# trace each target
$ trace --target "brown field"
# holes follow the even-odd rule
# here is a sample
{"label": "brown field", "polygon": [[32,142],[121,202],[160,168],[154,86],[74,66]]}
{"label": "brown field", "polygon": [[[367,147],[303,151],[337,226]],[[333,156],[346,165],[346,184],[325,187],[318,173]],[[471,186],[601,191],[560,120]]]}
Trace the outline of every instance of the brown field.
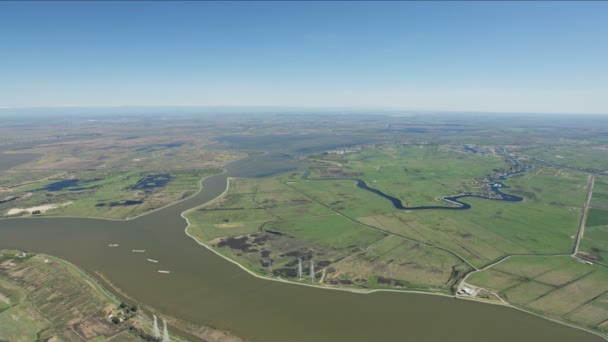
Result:
{"label": "brown field", "polygon": [[580,305],[592,300],[608,291],[608,275],[597,272],[594,272],[575,282],[552,292],[532,302],[528,303],[529,307],[540,310],[549,314],[558,316],[565,315],[579,307]]}
{"label": "brown field", "polygon": [[87,340],[99,336],[109,337],[126,329],[126,326],[112,324],[106,317],[108,311],[117,305],[110,298],[102,295],[91,284],[84,281],[67,266],[59,261],[43,256],[36,255],[23,260],[17,259],[2,262],[0,272],[0,276],[25,290],[28,295],[28,302],[35,307],[37,311],[50,321],[51,328],[41,334],[47,338],[73,339],[74,338]]}
{"label": "brown field", "polygon": [[332,266],[337,270],[327,278],[330,283],[335,279],[338,284],[343,275],[348,275],[348,279],[366,279],[372,282],[376,281],[378,286],[413,287],[417,284],[426,284],[436,287],[440,287],[452,284],[452,280],[456,274],[452,273],[452,267],[461,271],[468,269],[459,259],[443,251],[429,247],[394,236],[390,236],[368,247],[365,252],[353,255],[340,261]]}
{"label": "brown field", "polygon": [[475,273],[466,280],[472,284],[496,292],[504,299],[517,306],[564,321],[584,326],[597,331],[602,331],[606,327],[605,323],[608,318],[608,273],[605,268],[595,265],[590,265],[569,256],[554,256],[548,257],[521,256],[510,258],[486,270]]}
{"label": "brown field", "polygon": [[607,320],[608,320],[608,295],[603,295],[594,301],[578,309],[569,315],[569,319],[582,323],[589,325],[598,325]]}
{"label": "brown field", "polygon": [[555,287],[538,282],[534,281],[530,281],[528,282],[520,283],[516,285],[509,288],[503,292],[504,297],[510,302],[515,304],[524,305],[555,289]]}

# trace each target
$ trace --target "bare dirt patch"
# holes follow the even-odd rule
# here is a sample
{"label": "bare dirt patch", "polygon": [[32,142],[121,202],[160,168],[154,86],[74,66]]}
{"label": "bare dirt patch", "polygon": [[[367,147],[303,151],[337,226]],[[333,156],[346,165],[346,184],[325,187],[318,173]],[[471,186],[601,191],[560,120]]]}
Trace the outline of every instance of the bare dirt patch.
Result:
{"label": "bare dirt patch", "polygon": [[10,305],[11,302],[9,298],[1,293],[0,294],[0,302],[2,302],[8,305]]}
{"label": "bare dirt patch", "polygon": [[65,202],[67,203],[57,204],[48,204],[26,208],[15,208],[9,209],[7,213],[6,212],[6,216],[11,216],[25,214],[43,213],[45,212],[56,208],[70,205],[73,202]]}
{"label": "bare dirt patch", "polygon": [[236,222],[234,223],[228,223],[218,224],[214,224],[215,227],[222,228],[239,228],[245,226],[241,223]]}

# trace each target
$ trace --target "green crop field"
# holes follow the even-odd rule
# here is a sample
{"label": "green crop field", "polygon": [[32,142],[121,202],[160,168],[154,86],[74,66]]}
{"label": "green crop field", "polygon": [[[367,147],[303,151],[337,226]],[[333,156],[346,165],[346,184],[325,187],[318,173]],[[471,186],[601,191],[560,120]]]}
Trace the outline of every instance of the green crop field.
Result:
{"label": "green crop field", "polygon": [[588,217],[586,222],[586,226],[590,227],[608,225],[608,210],[591,208],[589,211]]}
{"label": "green crop field", "polygon": [[568,256],[514,256],[486,270],[474,273],[467,279],[467,283],[494,291],[511,303],[538,313],[569,322],[583,325],[597,331],[604,331],[602,324],[608,319],[608,270],[602,266],[591,265]]}
{"label": "green crop field", "polygon": [[[580,204],[584,201],[586,178],[584,174],[576,173],[563,173],[551,168],[539,168],[523,175],[504,182],[511,187],[502,191],[525,197],[523,202],[505,202],[474,198],[465,198],[464,201],[472,205],[472,209],[459,211],[455,210],[402,211],[394,210],[387,214],[374,215],[358,218],[363,222],[381,227],[391,232],[451,249],[478,266],[482,266],[507,254],[544,253],[566,253],[571,249],[580,216]],[[366,198],[374,195],[361,194]]]}
{"label": "green crop field", "polygon": [[589,142],[571,142],[569,143],[561,143],[528,148],[524,152],[530,156],[570,166],[603,170],[608,168],[606,161],[608,157],[608,152],[604,149],[599,149],[593,144]]}
{"label": "green crop field", "polygon": [[32,341],[36,341],[38,337],[38,333],[46,329],[51,325],[30,303],[25,302],[16,304],[9,309],[0,312],[0,340],[7,341],[17,341],[21,342]]}
{"label": "green crop field", "polygon": [[479,177],[483,177],[491,173],[493,169],[503,168],[505,164],[501,157],[477,156],[455,151],[445,146],[429,145],[408,145],[402,146],[391,144],[371,149],[367,149],[355,154],[349,155],[336,161],[345,165],[343,172],[350,172],[363,173],[359,178],[363,179],[371,186],[402,200],[406,206],[433,205],[437,204],[436,197],[446,195],[454,195],[464,191],[470,191],[470,183]]}
{"label": "green crop field", "polygon": [[591,202],[592,207],[601,208],[608,208],[608,180],[603,177],[596,177],[594,185],[593,194]]}
{"label": "green crop field", "polygon": [[596,178],[591,201],[591,205],[586,222],[585,232],[579,248],[581,252],[585,253],[587,258],[593,261],[608,265],[608,208],[606,205],[608,202],[608,184],[602,179]]}

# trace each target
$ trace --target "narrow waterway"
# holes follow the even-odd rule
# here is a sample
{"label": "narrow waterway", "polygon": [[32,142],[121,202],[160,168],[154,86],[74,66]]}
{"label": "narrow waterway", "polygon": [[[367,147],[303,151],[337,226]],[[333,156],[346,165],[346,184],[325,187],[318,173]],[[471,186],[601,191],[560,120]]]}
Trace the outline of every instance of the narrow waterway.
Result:
{"label": "narrow waterway", "polygon": [[[213,199],[225,190],[227,177],[250,177],[300,169],[302,165],[289,160],[286,156],[265,155],[252,157],[230,164],[226,173],[211,176],[203,181],[203,191],[188,200],[130,221],[71,218],[33,218],[0,220],[0,248],[17,248],[46,253],[68,260],[92,274],[99,272],[132,298],[173,316],[193,322],[229,330],[242,337],[254,341],[478,341],[602,341],[597,336],[509,308],[437,296],[389,292],[362,294],[313,288],[269,281],[256,278],[199,245],[184,233],[186,222],[179,215],[185,210]],[[161,274],[157,270],[169,270],[170,274]],[[133,249],[147,251],[143,253],[132,253]],[[159,260],[153,264],[145,259]]]}

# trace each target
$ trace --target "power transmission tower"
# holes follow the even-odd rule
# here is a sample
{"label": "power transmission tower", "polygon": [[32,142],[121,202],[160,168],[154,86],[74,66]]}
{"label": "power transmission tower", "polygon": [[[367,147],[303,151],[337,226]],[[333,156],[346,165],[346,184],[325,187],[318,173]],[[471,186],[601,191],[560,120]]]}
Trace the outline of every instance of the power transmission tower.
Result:
{"label": "power transmission tower", "polygon": [[155,315],[153,315],[154,322],[153,327],[153,333],[155,340],[160,340],[160,333],[157,320],[157,316]]}
{"label": "power transmission tower", "polygon": [[310,262],[310,280],[314,281],[315,280],[314,265],[313,259],[311,259]]}
{"label": "power transmission tower", "polygon": [[302,279],[302,258],[298,258],[298,279]]}
{"label": "power transmission tower", "polygon": [[163,337],[162,342],[170,342],[169,333],[168,334],[167,324],[165,320],[163,318],[164,329],[163,333]]}

